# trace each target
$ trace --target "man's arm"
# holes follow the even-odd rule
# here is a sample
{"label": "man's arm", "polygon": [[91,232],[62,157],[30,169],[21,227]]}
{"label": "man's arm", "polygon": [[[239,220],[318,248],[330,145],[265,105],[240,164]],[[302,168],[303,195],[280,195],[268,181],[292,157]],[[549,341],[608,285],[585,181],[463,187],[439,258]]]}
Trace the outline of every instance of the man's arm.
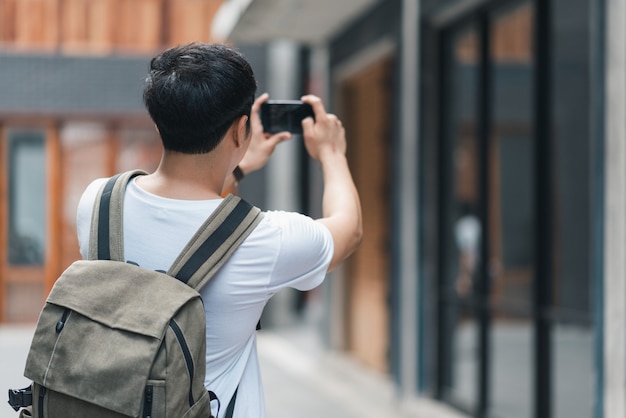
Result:
{"label": "man's arm", "polygon": [[322,218],[316,220],[325,225],[331,233],[334,243],[334,254],[330,264],[329,271],[335,268],[358,248],[363,234],[361,208],[358,192],[351,176],[346,156],[346,146],[345,131],[341,122],[335,115],[327,114],[321,100],[315,96],[309,95],[303,97],[302,101],[308,103],[313,107],[315,114],[315,121],[309,117],[303,121],[303,131],[306,148],[310,156],[319,161],[322,167],[324,186],[322,205]]}

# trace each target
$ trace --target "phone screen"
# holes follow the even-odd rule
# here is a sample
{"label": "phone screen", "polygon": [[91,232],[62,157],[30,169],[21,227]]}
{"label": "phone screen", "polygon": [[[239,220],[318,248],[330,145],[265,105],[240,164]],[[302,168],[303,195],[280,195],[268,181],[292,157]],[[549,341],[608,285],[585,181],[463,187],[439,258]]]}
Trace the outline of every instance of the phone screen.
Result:
{"label": "phone screen", "polygon": [[265,132],[272,133],[276,133],[284,131],[288,131],[295,134],[302,134],[302,128],[301,121],[307,117],[314,117],[312,107],[308,104],[295,100],[269,100],[261,105],[261,119],[263,126]]}

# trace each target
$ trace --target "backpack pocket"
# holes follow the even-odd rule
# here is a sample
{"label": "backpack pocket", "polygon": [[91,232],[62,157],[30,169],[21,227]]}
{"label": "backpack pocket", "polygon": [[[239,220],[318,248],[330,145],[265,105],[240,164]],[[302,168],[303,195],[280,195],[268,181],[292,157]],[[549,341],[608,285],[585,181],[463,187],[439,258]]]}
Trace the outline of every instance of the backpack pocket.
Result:
{"label": "backpack pocket", "polygon": [[165,381],[161,380],[148,380],[144,393],[144,397],[143,408],[141,416],[143,418],[166,418],[166,396]]}
{"label": "backpack pocket", "polygon": [[199,294],[184,284],[164,274],[142,269],[129,264],[110,261],[82,261],[73,263],[55,284],[40,316],[26,364],[25,376],[50,390],[129,416],[139,416],[150,371],[171,317],[188,302],[195,301],[201,305]]}
{"label": "backpack pocket", "polygon": [[[47,390],[47,402],[51,402],[62,394],[66,396],[94,404],[102,408],[111,410],[129,416],[136,416],[140,411],[143,392],[153,359],[160,345],[160,340],[152,337],[110,328],[67,308],[48,303],[44,309],[46,313],[40,322],[33,341],[39,350],[30,353],[26,366],[26,376],[40,384],[42,390]],[[38,394],[34,394],[34,403],[38,403]],[[36,414],[36,418],[46,418]],[[97,417],[105,417],[99,413]]]}
{"label": "backpack pocket", "polygon": [[33,396],[32,415],[24,415],[24,417],[43,418],[83,418],[87,417],[110,418],[127,418],[126,415],[119,414],[111,410],[102,408],[94,404],[77,399],[52,390],[35,383],[33,386]]}

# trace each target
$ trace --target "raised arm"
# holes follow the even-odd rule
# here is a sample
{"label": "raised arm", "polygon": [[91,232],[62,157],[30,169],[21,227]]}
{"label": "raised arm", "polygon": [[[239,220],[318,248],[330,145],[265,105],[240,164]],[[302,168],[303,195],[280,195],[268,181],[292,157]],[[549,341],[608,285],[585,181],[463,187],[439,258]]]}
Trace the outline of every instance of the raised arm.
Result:
{"label": "raised arm", "polygon": [[[256,99],[252,107],[250,118],[251,129],[250,144],[246,153],[239,165],[240,175],[246,175],[264,167],[273,153],[276,146],[280,143],[291,138],[290,132],[280,132],[273,135],[264,132],[259,113],[261,104],[268,100],[269,94],[265,93]],[[236,185],[236,179],[234,175],[230,175],[226,180],[223,189],[226,192],[234,189]]]}
{"label": "raised arm", "polygon": [[361,241],[363,232],[360,200],[350,172],[346,156],[346,146],[345,130],[340,120],[334,115],[327,113],[320,98],[308,94],[301,99],[312,106],[315,114],[315,121],[309,117],[303,121],[303,131],[306,148],[310,156],[320,162],[322,169],[324,185],[322,207],[323,215],[317,221],[325,225],[332,234],[335,250],[329,269],[332,270],[357,249]]}

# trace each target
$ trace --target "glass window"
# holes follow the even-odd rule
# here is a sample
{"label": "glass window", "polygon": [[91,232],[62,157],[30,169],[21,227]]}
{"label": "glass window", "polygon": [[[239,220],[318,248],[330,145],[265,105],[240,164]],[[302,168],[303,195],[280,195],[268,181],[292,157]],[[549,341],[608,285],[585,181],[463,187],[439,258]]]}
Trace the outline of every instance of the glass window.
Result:
{"label": "glass window", "polygon": [[552,278],[553,306],[551,313],[554,319],[552,353],[552,367],[554,387],[553,409],[555,418],[562,418],[574,416],[592,417],[595,399],[594,334],[592,315],[592,302],[594,293],[591,269],[591,227],[591,198],[590,117],[590,34],[590,0],[555,0],[552,4],[553,50],[552,65],[553,95],[553,129],[552,174],[555,193],[552,198],[553,218],[553,269]]}
{"label": "glass window", "polygon": [[530,418],[532,413],[533,343],[532,302],[533,298],[535,221],[534,184],[533,94],[534,69],[533,54],[533,8],[529,1],[499,10],[492,15],[490,46],[491,122],[489,144],[488,179],[489,253],[486,261],[489,265],[491,318],[490,349],[490,372],[491,412],[496,416],[511,418]]}
{"label": "glass window", "polygon": [[17,130],[8,132],[9,178],[9,261],[10,265],[27,266],[40,266],[44,264],[46,237],[46,175],[44,133],[37,131],[22,131]]}
{"label": "glass window", "polygon": [[443,188],[443,243],[441,268],[443,282],[440,289],[444,308],[441,315],[445,318],[442,324],[443,340],[440,348],[443,395],[451,401],[470,411],[476,407],[478,380],[478,327],[476,315],[477,301],[474,292],[478,275],[479,252],[482,227],[477,215],[480,195],[478,179],[479,172],[476,104],[478,100],[478,65],[479,61],[478,32],[475,26],[460,29],[450,37],[446,49],[447,69],[445,82],[446,94],[446,120],[444,128],[442,181],[446,184]]}
{"label": "glass window", "polygon": [[[507,418],[530,418],[547,413],[552,418],[593,416],[598,386],[595,360],[594,285],[594,258],[593,175],[590,76],[592,22],[589,17],[592,0],[556,0],[551,3],[550,22],[543,21],[543,3],[516,0],[482,8],[463,16],[457,25],[442,29],[442,57],[441,109],[439,154],[438,237],[439,332],[438,337],[438,394],[449,402],[477,415]],[[544,38],[544,24],[549,23],[549,40]],[[536,88],[548,80],[550,84],[540,91]],[[543,45],[551,55],[544,61]],[[552,106],[546,118],[545,109],[544,104]]]}

